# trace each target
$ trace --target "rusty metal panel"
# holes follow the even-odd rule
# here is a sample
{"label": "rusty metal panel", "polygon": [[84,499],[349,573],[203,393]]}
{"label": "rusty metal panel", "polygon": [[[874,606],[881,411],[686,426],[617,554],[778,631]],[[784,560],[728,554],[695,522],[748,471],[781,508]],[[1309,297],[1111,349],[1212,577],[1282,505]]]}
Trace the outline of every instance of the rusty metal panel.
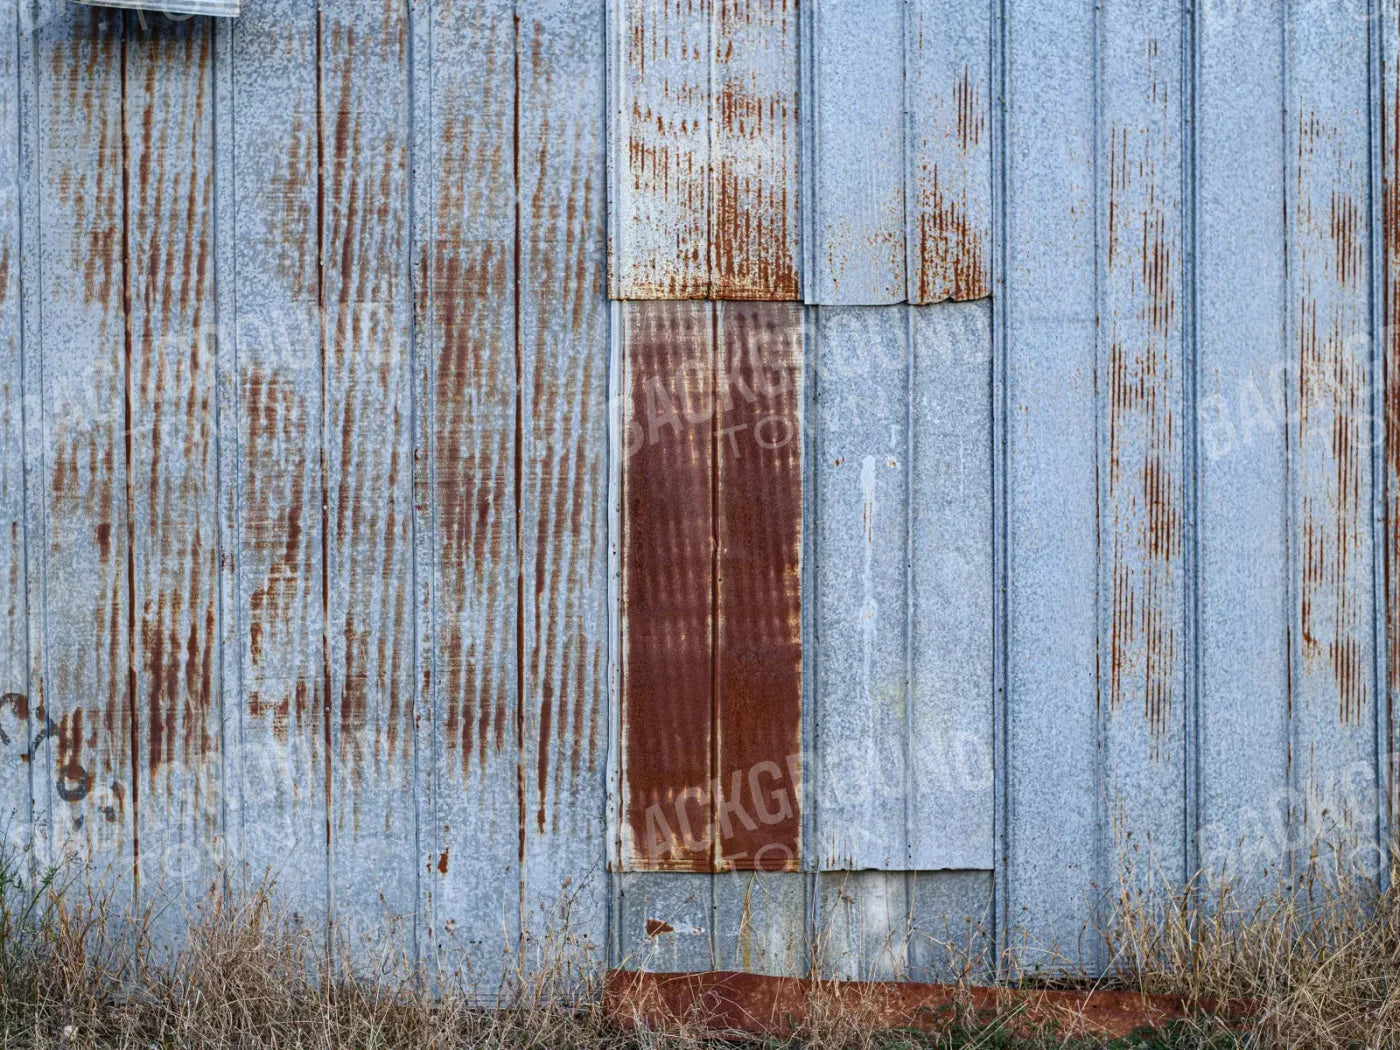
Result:
{"label": "rusty metal panel", "polygon": [[613,62],[610,294],[619,299],[729,298],[734,299],[794,299],[798,297],[797,62],[797,6],[782,0],[613,0],[610,6]]}
{"label": "rusty metal panel", "polygon": [[36,12],[31,70],[34,81],[33,176],[38,195],[37,320],[24,351],[39,375],[40,442],[32,451],[30,495],[42,530],[35,543],[40,580],[37,660],[31,684],[31,751],[42,823],[38,846],[46,863],[67,854],[87,860],[93,880],[111,886],[120,898],[134,892],[140,780],[130,665],[130,540],[127,466],[127,331],[123,309],[125,239],[122,98],[125,47],[122,16],[54,1]]}
{"label": "rusty metal panel", "polygon": [[413,915],[416,908],[413,693],[415,682],[412,595],[412,483],[408,167],[410,132],[406,91],[407,10],[397,3],[374,8],[347,2],[322,5],[319,26],[321,188],[323,429],[322,450],[325,652],[330,738],[330,904],[334,923],[360,959],[368,959],[382,942],[386,915]]}
{"label": "rusty metal panel", "polygon": [[625,819],[622,865],[639,870],[794,869],[800,862],[802,768],[801,599],[802,458],[801,413],[803,324],[801,307],[789,305],[703,305],[661,302],[625,306],[620,393],[626,404],[621,490],[622,601],[621,764]]}
{"label": "rusty metal panel", "polygon": [[414,113],[425,154],[413,162],[423,197],[417,222],[418,352],[429,375],[418,413],[423,420],[423,469],[430,509],[427,574],[431,582],[430,707],[435,736],[428,755],[431,804],[425,807],[420,877],[427,881],[428,950],[445,974],[469,966],[468,980],[494,988],[518,934],[522,819],[518,792],[520,611],[518,584],[518,434],[523,421],[517,418],[516,209],[511,193],[499,190],[515,176],[515,30],[509,6],[490,0],[462,9],[446,3],[415,9],[431,41],[414,62],[431,68],[431,81]]}
{"label": "rusty metal panel", "polygon": [[1227,19],[1203,19],[1196,26],[1196,40],[1195,295],[1198,402],[1197,636],[1199,640],[1198,864],[1205,870],[1266,891],[1284,863],[1274,828],[1284,827],[1283,798],[1289,782],[1288,461],[1284,401],[1289,383],[1285,339],[1285,237],[1282,99],[1284,46],[1282,7],[1262,4]]}
{"label": "rusty metal panel", "polygon": [[991,294],[991,201],[992,160],[990,126],[992,4],[943,0],[915,0],[906,6],[905,38],[907,135],[907,299],[912,303],[978,299]]}
{"label": "rusty metal panel", "polygon": [[1293,787],[1302,794],[1292,816],[1324,852],[1323,863],[1348,863],[1372,856],[1376,847],[1376,814],[1364,796],[1333,790],[1350,767],[1375,768],[1377,697],[1370,413],[1373,372],[1370,299],[1369,146],[1368,20],[1347,18],[1299,4],[1287,8],[1284,111],[1288,234],[1287,342],[1295,403],[1289,417],[1291,479],[1289,501],[1295,596],[1292,627]]}
{"label": "rusty metal panel", "polygon": [[813,7],[806,16],[808,52],[804,97],[808,156],[805,244],[808,303],[866,305],[979,298],[990,294],[991,204],[991,5],[922,0],[911,3],[836,0]]}
{"label": "rusty metal panel", "polygon": [[636,303],[623,309],[623,394],[626,412],[621,521],[623,666],[621,687],[624,865],[631,868],[709,871],[712,864],[714,837],[709,789],[713,776],[713,556],[714,372],[713,307],[703,303]]}
{"label": "rusty metal panel", "polygon": [[[1003,944],[1058,948],[1072,962],[1096,963],[1094,952],[1080,937],[1098,898],[1101,809],[1097,728],[1098,580],[1095,245],[1095,128],[1096,18],[1090,5],[1054,10],[1033,0],[1015,0],[1006,7],[1005,224],[1006,282],[1010,290],[1002,307],[1005,381],[1007,616],[1004,787],[1008,817],[1003,878],[1008,889],[997,924]],[[1052,963],[1053,956],[1027,952],[1024,964]]]}
{"label": "rusty metal panel", "polygon": [[714,467],[716,566],[715,654],[716,862],[720,869],[796,870],[801,856],[802,740],[801,542],[803,494],[802,489],[803,311],[797,304],[762,304],[717,306]]}
{"label": "rusty metal panel", "polygon": [[798,270],[800,251],[799,199],[798,4],[789,0],[713,0],[711,52],[713,56],[711,124],[710,298],[792,300],[800,298]]}
{"label": "rusty metal panel", "polygon": [[19,19],[0,19],[0,116],[0,512],[3,516],[3,531],[0,535],[0,800],[0,849],[20,853],[32,845],[33,763],[24,761],[32,736],[29,711],[26,541],[27,527],[24,504],[22,323],[21,260],[20,110]]}
{"label": "rusty metal panel", "polygon": [[217,456],[214,417],[213,259],[212,34],[208,22],[150,23],[144,28],[131,20],[124,40],[126,177],[128,479],[126,492],[131,528],[132,648],[140,829],[145,835],[137,873],[146,894],[159,903],[162,932],[174,937],[184,914],[218,883],[212,848],[222,833],[221,695],[218,674]]}
{"label": "rusty metal panel", "polygon": [[1128,872],[1141,885],[1185,885],[1187,859],[1185,838],[1188,655],[1192,650],[1186,613],[1186,532],[1190,525],[1185,444],[1194,436],[1185,399],[1184,308],[1187,302],[1184,267],[1182,8],[1169,0],[1145,0],[1105,8],[1100,15],[1097,218],[1099,234],[1096,284],[1098,303],[1096,384],[1099,422],[1099,672],[1097,707],[1103,740],[1104,842],[1111,891],[1114,879]]}
{"label": "rusty metal panel", "polygon": [[225,693],[226,715],[236,734],[225,750],[231,779],[227,833],[233,878],[252,885],[271,872],[288,903],[311,922],[327,922],[328,858],[328,710],[323,658],[324,621],[321,497],[322,393],[318,203],[319,174],[316,12],[292,0],[259,4],[227,32],[228,51],[216,53],[216,63],[229,76],[228,92],[218,94],[221,148],[215,178],[231,199],[219,198],[220,244],[232,263],[217,270],[222,291],[229,296],[234,322],[220,325],[219,364],[232,373],[234,407],[220,422],[220,445],[233,449],[233,460],[221,483],[233,494],[231,548],[236,584],[223,614],[231,636],[222,653],[225,667],[236,672]]}
{"label": "rusty metal panel", "polygon": [[912,870],[990,869],[994,866],[993,815],[992,488],[991,311],[986,301],[909,309],[909,534],[908,634],[909,698],[905,730],[907,775],[907,867]]}
{"label": "rusty metal panel", "polygon": [[561,922],[560,907],[567,901],[571,932],[601,951],[606,943],[607,885],[602,863],[607,847],[601,818],[606,806],[608,607],[607,493],[609,308],[606,301],[605,154],[604,0],[537,0],[520,11],[521,304],[522,577],[533,584],[523,587],[524,675],[519,685],[523,709],[525,788],[524,922],[527,932]]}

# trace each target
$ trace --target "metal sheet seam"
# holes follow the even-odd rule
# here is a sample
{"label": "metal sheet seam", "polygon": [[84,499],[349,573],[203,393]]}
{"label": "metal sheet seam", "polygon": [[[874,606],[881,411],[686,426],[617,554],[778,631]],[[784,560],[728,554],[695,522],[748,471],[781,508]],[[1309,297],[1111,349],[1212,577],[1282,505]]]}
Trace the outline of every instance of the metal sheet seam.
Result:
{"label": "metal sheet seam", "polygon": [[[907,870],[915,867],[913,856],[914,780],[912,771],[914,728],[914,696],[913,621],[915,609],[914,585],[914,484],[913,480],[914,430],[915,351],[912,327],[912,309],[907,303],[897,307],[902,313],[905,361],[904,420],[905,440],[902,469],[905,542],[904,558],[905,586],[904,590],[903,629],[904,689],[902,746],[903,752],[903,865]],[[906,192],[903,204],[906,213],[901,227],[907,230],[908,196]],[[906,19],[901,22],[902,28],[908,28]],[[906,101],[908,79],[905,77]],[[907,39],[904,51],[907,57]]]}
{"label": "metal sheet seam", "polygon": [[802,776],[799,788],[800,817],[800,868],[805,871],[816,870],[817,864],[809,845],[815,841],[815,780],[819,772],[816,765],[816,692],[815,635],[817,619],[815,615],[817,578],[815,552],[815,489],[817,477],[816,462],[816,393],[818,308],[802,304],[800,308],[803,339],[802,362],[803,391],[797,400],[798,432],[801,441],[802,471],[800,571],[801,603],[801,753],[809,767]]}
{"label": "metal sheet seam", "polygon": [[325,832],[325,913],[327,917],[326,946],[330,949],[336,920],[334,894],[335,858],[332,835],[333,813],[333,753],[331,651],[330,628],[330,580],[332,573],[329,515],[329,442],[327,418],[328,411],[326,260],[326,169],[324,62],[324,14],[318,1],[315,19],[316,214],[315,218],[319,387],[320,411],[318,415],[320,589],[322,741],[323,752],[322,767]]}
{"label": "metal sheet seam", "polygon": [[799,280],[799,294],[803,303],[814,303],[816,296],[815,280],[817,252],[815,241],[816,225],[816,183],[813,162],[820,120],[820,104],[815,88],[816,78],[815,61],[818,39],[818,21],[813,3],[799,3],[799,97],[808,101],[804,111],[799,107],[799,223],[802,259]]}
{"label": "metal sheet seam", "polygon": [[1008,594],[1009,555],[1008,448],[1009,415],[1006,385],[1009,347],[1007,324],[1009,305],[1005,277],[1007,270],[1007,183],[1011,161],[1006,145],[1009,95],[1006,0],[993,0],[990,128],[993,175],[991,180],[992,338],[991,371],[992,427],[992,470],[993,653],[993,818],[994,868],[988,939],[992,949],[988,968],[996,973],[1009,946],[1009,883],[1010,789],[1006,759],[1010,628]]}
{"label": "metal sheet seam", "polygon": [[[1095,611],[1094,723],[1096,734],[1093,763],[1093,803],[1097,835],[1093,840],[1094,856],[1086,865],[1097,874],[1095,883],[1100,897],[1112,883],[1111,850],[1104,848],[1104,834],[1110,819],[1105,777],[1108,771],[1109,713],[1106,709],[1102,678],[1098,671],[1103,666],[1104,626],[1099,619],[1103,605],[1102,568],[1104,564],[1104,466],[1103,462],[1105,399],[1098,344],[1101,339],[1105,304],[1102,276],[1102,231],[1105,217],[1101,191],[1102,171],[1104,14],[1101,4],[1095,4],[1092,13],[1092,124],[1090,146],[1092,153],[1092,301],[1094,308],[1092,396],[1093,400],[1094,540],[1093,607]],[[1098,968],[1104,960],[1096,944],[1086,953],[1091,966]]]}
{"label": "metal sheet seam", "polygon": [[[1288,707],[1291,714],[1296,705],[1295,689],[1300,675],[1297,639],[1293,637],[1293,609],[1297,607],[1298,590],[1293,567],[1299,547],[1294,509],[1297,497],[1296,473],[1293,467],[1293,450],[1298,446],[1293,421],[1296,415],[1294,380],[1290,370],[1285,370],[1288,380],[1284,386],[1284,417],[1286,458],[1285,481],[1285,606],[1283,614],[1289,637],[1286,653],[1288,668]],[[1283,191],[1285,216],[1296,214],[1296,187],[1293,180],[1288,178],[1291,147],[1289,97],[1290,57],[1288,12],[1286,5],[1280,23],[1281,74],[1279,104],[1283,130],[1280,169],[1285,173]],[[1287,728],[1289,742],[1287,764],[1288,788],[1296,794],[1298,788],[1296,759],[1297,741],[1294,720],[1290,717]],[[1282,235],[1284,252],[1283,281],[1285,296],[1291,286],[1292,230],[1289,221],[1284,221]],[[1283,326],[1285,352],[1294,346],[1296,337],[1292,312],[1285,304]],[[1283,875],[1290,880],[1295,876],[1295,859],[1290,851],[1283,860]]]}
{"label": "metal sheet seam", "polygon": [[140,872],[141,868],[140,834],[141,824],[137,695],[138,672],[135,650],[136,610],[135,579],[134,503],[131,478],[132,468],[133,407],[131,306],[130,221],[131,204],[129,180],[131,160],[127,116],[128,52],[128,25],[124,14],[120,19],[120,68],[121,190],[120,248],[121,254],[124,358],[122,367],[124,387],[123,418],[124,447],[123,478],[125,489],[126,553],[126,622],[127,699],[130,724],[129,758],[131,763],[132,853],[132,895],[134,908],[141,908]]}
{"label": "metal sheet seam", "polygon": [[809,847],[815,842],[818,827],[815,786],[824,773],[821,767],[820,720],[816,717],[817,677],[816,654],[821,643],[817,610],[820,606],[820,575],[817,571],[816,529],[809,525],[815,521],[819,499],[818,442],[822,419],[821,404],[818,394],[819,380],[824,364],[822,357],[822,312],[820,307],[803,305],[805,378],[806,389],[804,430],[803,551],[802,581],[803,595],[803,746],[810,759],[810,770],[802,779],[802,833],[803,837],[802,868],[815,873],[820,867],[819,850]]}
{"label": "metal sheet seam", "polygon": [[[212,76],[213,80],[213,289],[215,313],[214,350],[215,383],[214,414],[216,542],[220,553],[217,564],[218,586],[215,595],[219,706],[221,783],[220,816],[221,835],[227,840],[231,824],[228,800],[243,797],[238,757],[244,753],[242,688],[239,661],[227,658],[230,652],[235,652],[241,624],[237,604],[237,559],[227,555],[237,549],[236,442],[223,429],[236,419],[237,334],[233,321],[234,270],[233,141],[233,92],[230,56],[232,25],[224,21],[213,26]],[[231,892],[229,865],[224,865],[220,875],[224,893]]]}
{"label": "metal sheet seam", "polygon": [[[1370,438],[1372,489],[1371,523],[1372,541],[1373,675],[1375,683],[1375,737],[1376,843],[1388,843],[1393,823],[1390,771],[1389,714],[1393,701],[1389,687],[1389,622],[1387,564],[1388,449],[1386,439],[1386,393],[1388,384],[1400,378],[1386,375],[1387,322],[1386,311],[1387,258],[1384,228],[1383,112],[1385,105],[1385,28],[1390,24],[1383,16],[1382,5],[1395,0],[1368,0],[1366,16],[1368,55],[1368,216],[1371,346],[1371,429]],[[1380,864],[1378,876],[1384,885],[1390,877],[1389,865]]]}
{"label": "metal sheet seam", "polygon": [[[38,295],[35,268],[42,236],[37,207],[35,180],[28,177],[38,124],[34,109],[37,104],[31,85],[34,65],[32,32],[27,32],[21,6],[15,5],[14,103],[16,107],[14,153],[16,187],[14,194],[19,287],[18,302],[18,342],[21,436],[21,533],[23,567],[25,646],[24,650],[26,711],[32,711],[37,662],[42,656],[42,631],[37,629],[43,601],[35,602],[33,574],[40,561],[31,555],[31,537],[43,534],[31,516],[36,509],[29,498],[32,428],[42,426],[42,411],[35,420],[30,420],[29,405],[43,403],[34,399],[33,386],[40,378],[29,356],[37,341],[35,337],[42,301]],[[36,828],[35,762],[25,763],[27,787],[24,803],[28,874],[32,885],[39,870]],[[30,729],[27,715],[24,728]]]}

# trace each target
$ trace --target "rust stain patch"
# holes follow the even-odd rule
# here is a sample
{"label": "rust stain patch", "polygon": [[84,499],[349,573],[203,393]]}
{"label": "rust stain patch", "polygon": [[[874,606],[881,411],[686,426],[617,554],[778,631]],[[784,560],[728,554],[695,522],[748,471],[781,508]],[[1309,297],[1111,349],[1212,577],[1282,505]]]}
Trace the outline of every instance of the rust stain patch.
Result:
{"label": "rust stain patch", "polygon": [[797,9],[788,0],[678,0],[672,4],[628,4],[624,65],[625,119],[617,134],[626,136],[617,236],[611,254],[613,296],[626,299],[798,299],[798,190]]}
{"label": "rust stain patch", "polygon": [[199,782],[204,759],[215,750],[218,733],[214,673],[216,576],[213,341],[205,326],[212,322],[212,206],[211,33],[206,25],[193,24],[128,36],[128,110],[136,124],[129,130],[130,255],[133,421],[130,491],[136,522],[137,645],[141,660],[138,676],[149,782],[167,802],[198,820],[212,819],[212,801],[196,788],[195,798],[170,798],[171,779],[159,775],[163,767],[179,764]]}
{"label": "rust stain patch", "polygon": [[970,67],[965,65],[947,97],[936,98],[933,109],[951,126],[935,127],[933,141],[925,141],[915,164],[913,193],[915,206],[911,267],[914,287],[911,302],[919,303],[978,299],[990,295],[990,169],[985,86],[973,77]]}
{"label": "rust stain patch", "polygon": [[[1388,692],[1391,699],[1400,694],[1400,58],[1385,71],[1382,109],[1383,229],[1385,260],[1384,304],[1386,329],[1384,343],[1386,386],[1384,394],[1387,492],[1387,523],[1384,538],[1386,571],[1386,629],[1388,644]],[[1392,807],[1400,800],[1400,767],[1389,770]],[[1395,713],[1387,710],[1388,754],[1395,755]]]}
{"label": "rust stain patch", "polygon": [[435,627],[438,671],[444,702],[444,743],[463,775],[515,743],[514,713],[509,710],[516,645],[514,555],[514,360],[512,208],[500,188],[512,180],[511,127],[513,97],[497,89],[513,62],[509,26],[491,35],[479,52],[485,95],[471,97],[454,78],[439,101],[443,122],[430,173],[436,234],[425,248],[428,302],[419,310],[431,319],[433,346],[432,498],[436,517],[434,556],[440,586]]}
{"label": "rust stain patch", "polygon": [[1132,705],[1153,737],[1153,757],[1163,756],[1162,741],[1181,712],[1184,608],[1183,555],[1184,448],[1180,414],[1184,393],[1180,364],[1182,331],[1178,311],[1181,248],[1179,174],[1174,105],[1157,41],[1146,42],[1146,68],[1150,77],[1150,119],[1144,128],[1114,124],[1109,129],[1106,264],[1108,466],[1106,480],[1106,518],[1100,543],[1111,567],[1107,681],[1109,711]]}
{"label": "rust stain patch", "polygon": [[648,937],[656,937],[668,933],[674,932],[674,928],[670,923],[655,919],[647,919],[645,925],[646,933]]}
{"label": "rust stain patch", "polygon": [[786,0],[714,0],[718,7],[712,50],[715,90],[709,108],[712,141],[709,246],[709,299],[794,300],[800,296],[796,257],[799,250],[798,186],[797,5]]}
{"label": "rust stain patch", "polygon": [[1334,695],[1336,718],[1343,724],[1361,725],[1371,702],[1368,664],[1371,585],[1368,551],[1369,395],[1363,211],[1353,190],[1360,178],[1337,133],[1314,112],[1298,115],[1296,240],[1299,265],[1296,311],[1298,424],[1297,429],[1301,551],[1300,611],[1302,672],[1307,696]]}

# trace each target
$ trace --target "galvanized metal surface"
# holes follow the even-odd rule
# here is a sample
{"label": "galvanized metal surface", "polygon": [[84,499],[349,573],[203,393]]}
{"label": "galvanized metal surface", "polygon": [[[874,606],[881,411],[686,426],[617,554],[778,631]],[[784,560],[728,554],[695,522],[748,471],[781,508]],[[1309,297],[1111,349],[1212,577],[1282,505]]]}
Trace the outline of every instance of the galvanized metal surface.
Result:
{"label": "galvanized metal surface", "polygon": [[[510,949],[566,912],[581,940],[630,965],[884,976],[938,972],[933,929],[951,926],[1036,964],[1103,961],[1089,929],[1123,876],[1181,887],[1199,869],[1261,886],[1314,864],[1373,865],[1391,822],[1397,531],[1396,337],[1400,12],[1387,0],[1371,20],[1330,5],[1034,4],[751,4],[427,0],[381,5],[250,0],[237,21],[166,20],[54,0],[7,2],[0,16],[0,588],[0,828],[39,862],[81,862],[125,900],[158,905],[163,936],[205,891],[277,877],[278,891],[310,924],[336,923],[370,957],[393,926],[428,965],[495,985]],[[616,294],[793,299],[822,303],[606,303],[609,224]],[[680,849],[646,847],[651,806],[659,804]],[[871,305],[984,295],[988,303]]]}

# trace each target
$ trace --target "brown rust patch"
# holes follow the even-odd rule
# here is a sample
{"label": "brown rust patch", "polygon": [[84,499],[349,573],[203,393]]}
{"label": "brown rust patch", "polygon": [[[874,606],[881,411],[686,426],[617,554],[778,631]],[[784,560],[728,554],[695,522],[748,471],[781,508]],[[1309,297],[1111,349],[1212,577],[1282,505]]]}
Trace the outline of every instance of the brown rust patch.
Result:
{"label": "brown rust patch", "polygon": [[717,351],[715,472],[718,603],[715,646],[717,763],[716,824],[718,867],[739,870],[797,870],[800,862],[801,794],[796,763],[788,760],[801,752],[801,616],[802,444],[799,413],[803,343],[801,307],[784,304],[753,304],[721,307],[722,337]]}
{"label": "brown rust patch", "polygon": [[[216,544],[213,508],[216,497],[213,410],[213,344],[203,326],[213,310],[208,260],[212,249],[212,39],[208,25],[193,23],[131,37],[127,109],[132,117],[129,163],[136,173],[129,186],[131,325],[135,350],[131,365],[133,431],[130,492],[137,526],[135,568],[139,600],[135,630],[141,662],[138,686],[146,739],[145,761],[152,784],[162,766],[177,762],[195,776],[218,739],[213,659],[215,644]],[[166,800],[181,807],[209,804],[211,799]]]}
{"label": "brown rust patch", "polygon": [[628,443],[623,471],[622,582],[625,652],[622,687],[624,815],[632,836],[624,862],[635,869],[711,870],[712,862],[711,766],[713,681],[711,638],[713,619],[713,360],[712,305],[685,303],[634,303],[624,307]]}
{"label": "brown rust patch", "polygon": [[444,703],[444,742],[464,773],[513,744],[515,728],[509,706],[515,646],[514,509],[514,276],[513,212],[498,188],[513,177],[509,136],[513,99],[498,89],[512,55],[496,43],[481,49],[483,96],[470,96],[454,81],[440,100],[444,123],[431,170],[437,236],[427,250],[426,313],[431,323],[434,360],[432,473],[435,514],[434,556],[441,585],[437,598],[437,660]]}
{"label": "brown rust patch", "polygon": [[674,932],[674,928],[670,923],[656,919],[647,919],[645,925],[646,933],[648,937],[655,937],[664,934]]}

